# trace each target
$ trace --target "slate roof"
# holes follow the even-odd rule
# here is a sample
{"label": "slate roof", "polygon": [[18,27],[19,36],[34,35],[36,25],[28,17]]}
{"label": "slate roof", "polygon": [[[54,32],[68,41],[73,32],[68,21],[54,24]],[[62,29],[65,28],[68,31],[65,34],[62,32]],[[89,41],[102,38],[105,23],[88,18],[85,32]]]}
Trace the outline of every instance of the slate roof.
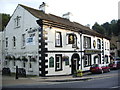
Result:
{"label": "slate roof", "polygon": [[82,25],[76,22],[72,22],[69,20],[55,15],[51,14],[47,14],[41,11],[27,6],[19,4],[19,5],[25,9],[29,12],[34,16],[37,18],[44,20],[50,21],[53,22],[60,24],[62,24],[70,27],[79,28],[78,31],[78,32],[82,31],[82,33],[86,34],[100,37],[105,37],[103,38],[109,39],[109,38],[100,34],[93,30],[92,30],[88,27]]}

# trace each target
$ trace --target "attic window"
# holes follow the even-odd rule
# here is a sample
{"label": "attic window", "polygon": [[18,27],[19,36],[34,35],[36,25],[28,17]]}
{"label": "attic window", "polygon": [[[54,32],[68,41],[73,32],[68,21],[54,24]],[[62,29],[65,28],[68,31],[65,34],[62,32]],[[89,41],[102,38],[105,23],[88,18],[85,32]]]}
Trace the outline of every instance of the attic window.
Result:
{"label": "attic window", "polygon": [[15,28],[19,28],[20,26],[20,20],[21,16],[17,16],[14,20],[14,26]]}

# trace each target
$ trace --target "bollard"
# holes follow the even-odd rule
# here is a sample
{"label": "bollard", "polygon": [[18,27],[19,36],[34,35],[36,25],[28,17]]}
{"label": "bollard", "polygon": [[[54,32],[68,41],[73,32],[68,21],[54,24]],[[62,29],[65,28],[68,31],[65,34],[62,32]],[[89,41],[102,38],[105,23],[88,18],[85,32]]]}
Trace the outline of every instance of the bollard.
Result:
{"label": "bollard", "polygon": [[18,79],[18,66],[16,66],[16,74],[15,79]]}

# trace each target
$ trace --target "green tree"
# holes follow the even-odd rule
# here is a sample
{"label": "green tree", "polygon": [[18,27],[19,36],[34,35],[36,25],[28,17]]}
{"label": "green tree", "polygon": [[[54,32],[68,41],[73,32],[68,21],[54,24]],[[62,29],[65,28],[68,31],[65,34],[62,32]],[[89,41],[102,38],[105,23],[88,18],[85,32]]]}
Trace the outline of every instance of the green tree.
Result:
{"label": "green tree", "polygon": [[104,34],[105,36],[105,28],[100,25],[96,22],[92,27],[92,29],[101,34]]}
{"label": "green tree", "polygon": [[10,19],[10,15],[8,14],[0,13],[0,21],[2,21],[0,24],[0,31],[3,31],[4,30],[4,26],[5,28]]}

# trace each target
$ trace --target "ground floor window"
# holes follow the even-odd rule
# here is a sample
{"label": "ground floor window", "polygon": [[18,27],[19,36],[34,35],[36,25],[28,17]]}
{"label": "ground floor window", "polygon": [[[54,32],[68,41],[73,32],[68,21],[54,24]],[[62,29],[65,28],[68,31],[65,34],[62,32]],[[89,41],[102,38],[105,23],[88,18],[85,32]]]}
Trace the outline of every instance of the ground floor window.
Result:
{"label": "ground floor window", "polygon": [[85,55],[84,58],[84,67],[91,66],[91,55]]}
{"label": "ground floor window", "polygon": [[54,67],[54,57],[51,56],[49,59],[49,67]]}
{"label": "ground floor window", "polygon": [[55,64],[56,62],[55,66],[56,64],[55,69],[57,71],[62,70],[62,54],[57,54],[55,56],[55,60],[56,61]]}
{"label": "ground floor window", "polygon": [[96,55],[94,58],[94,64],[101,64],[101,55],[99,54],[100,55]]}
{"label": "ground floor window", "polygon": [[106,55],[105,54],[104,62],[109,63],[108,60],[108,56]]}

